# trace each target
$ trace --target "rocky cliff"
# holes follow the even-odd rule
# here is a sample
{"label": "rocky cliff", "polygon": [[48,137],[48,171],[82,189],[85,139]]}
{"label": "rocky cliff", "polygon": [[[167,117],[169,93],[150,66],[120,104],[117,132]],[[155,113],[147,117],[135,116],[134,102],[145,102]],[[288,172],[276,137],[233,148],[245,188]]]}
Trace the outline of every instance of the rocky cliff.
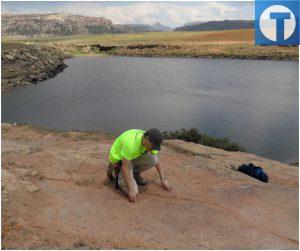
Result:
{"label": "rocky cliff", "polygon": [[68,66],[62,61],[68,56],[61,50],[57,47],[36,44],[34,43],[29,43],[27,44],[2,44],[2,49],[1,58],[2,62],[1,67],[2,72],[1,77],[1,91],[6,91],[18,86],[24,86],[32,83],[35,84],[40,81],[53,77]]}
{"label": "rocky cliff", "polygon": [[[231,152],[176,140],[166,141],[160,154],[161,161],[170,182],[175,188],[173,192],[162,191],[156,170],[151,169],[142,175],[149,180],[149,186],[140,190],[136,204],[129,203],[122,193],[116,191],[106,177],[107,156],[114,138],[101,133],[75,132],[60,132],[27,126],[2,124],[2,248],[11,249],[298,249],[298,168],[263,158],[247,153]],[[231,170],[231,166],[236,166],[249,162],[262,166],[269,175],[269,183],[263,183],[239,172]]]}
{"label": "rocky cliff", "polygon": [[27,36],[65,36],[81,34],[98,34],[105,33],[122,32],[119,26],[113,24],[111,20],[103,17],[90,17],[84,16],[59,13],[56,14],[28,14],[18,15],[2,14],[2,22],[1,26],[2,30],[2,37],[7,35],[12,36],[18,35]]}
{"label": "rocky cliff", "polygon": [[81,35],[93,34],[114,33],[136,33],[156,31],[163,31],[170,30],[170,28],[157,23],[153,26],[144,24],[129,24],[121,25],[115,24],[109,19],[102,17],[93,17],[69,14],[61,13],[53,13],[49,14],[24,14],[20,15],[2,14],[1,32],[2,36],[14,36],[37,37],[43,36],[46,37],[62,36]]}

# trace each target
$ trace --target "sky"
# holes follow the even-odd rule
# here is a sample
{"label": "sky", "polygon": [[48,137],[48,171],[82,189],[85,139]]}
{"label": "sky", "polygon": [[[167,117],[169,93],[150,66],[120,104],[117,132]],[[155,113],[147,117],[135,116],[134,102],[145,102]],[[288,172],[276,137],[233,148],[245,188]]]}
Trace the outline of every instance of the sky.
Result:
{"label": "sky", "polygon": [[86,16],[105,17],[117,24],[147,24],[151,25],[158,22],[173,28],[181,26],[188,22],[201,21],[223,20],[227,19],[232,20],[244,19],[242,20],[254,20],[253,12],[254,2],[242,1],[212,1],[190,2],[171,2],[163,1],[159,2],[131,1],[114,2],[104,1],[60,1],[1,1],[1,9],[2,13],[18,14],[39,13],[66,13],[82,15]]}

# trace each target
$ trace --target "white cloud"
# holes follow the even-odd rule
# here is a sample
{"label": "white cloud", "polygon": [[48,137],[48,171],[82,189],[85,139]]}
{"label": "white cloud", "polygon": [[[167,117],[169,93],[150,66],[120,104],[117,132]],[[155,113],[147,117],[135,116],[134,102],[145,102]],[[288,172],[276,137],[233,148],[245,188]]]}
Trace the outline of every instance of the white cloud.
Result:
{"label": "white cloud", "polygon": [[[82,15],[91,16],[98,16],[105,17],[111,20],[115,23],[123,24],[127,23],[152,24],[158,21],[166,25],[173,27],[182,26],[184,23],[194,21],[205,21],[231,19],[252,19],[252,5],[246,2],[216,2],[204,1],[202,2],[120,2],[116,3],[112,2],[65,2],[52,8],[53,12],[65,12]],[[44,9],[43,12],[49,12],[49,10]]]}

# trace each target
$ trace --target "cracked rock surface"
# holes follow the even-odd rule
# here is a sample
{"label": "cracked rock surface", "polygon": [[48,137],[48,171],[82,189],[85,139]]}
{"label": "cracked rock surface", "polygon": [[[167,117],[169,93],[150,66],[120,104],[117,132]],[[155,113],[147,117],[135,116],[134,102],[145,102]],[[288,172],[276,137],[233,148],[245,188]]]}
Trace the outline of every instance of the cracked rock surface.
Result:
{"label": "cracked rock surface", "polygon": [[[2,124],[2,248],[11,249],[168,249],[298,249],[298,168],[256,156],[248,153],[230,152],[176,140],[166,141],[160,154],[160,158],[168,176],[169,182],[175,187],[173,192],[162,191],[155,168],[142,174],[149,182],[148,187],[140,189],[136,204],[129,203],[123,195],[114,189],[113,185],[106,178],[107,155],[114,138],[101,133],[91,132],[60,132],[22,125]],[[263,183],[231,169],[230,167],[250,162],[263,167],[269,176],[269,183]]]}

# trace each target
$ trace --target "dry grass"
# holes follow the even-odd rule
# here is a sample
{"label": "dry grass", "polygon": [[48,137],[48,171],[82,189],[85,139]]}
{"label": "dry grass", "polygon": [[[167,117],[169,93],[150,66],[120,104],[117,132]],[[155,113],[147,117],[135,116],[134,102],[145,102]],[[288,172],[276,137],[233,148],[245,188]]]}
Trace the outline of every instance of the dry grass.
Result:
{"label": "dry grass", "polygon": [[200,34],[194,34],[183,39],[184,41],[203,42],[217,42],[226,44],[231,42],[238,43],[236,42],[253,44],[254,42],[254,30],[252,29],[245,29],[243,30],[239,30],[221,31],[213,32],[208,34],[204,34],[198,33]]}

